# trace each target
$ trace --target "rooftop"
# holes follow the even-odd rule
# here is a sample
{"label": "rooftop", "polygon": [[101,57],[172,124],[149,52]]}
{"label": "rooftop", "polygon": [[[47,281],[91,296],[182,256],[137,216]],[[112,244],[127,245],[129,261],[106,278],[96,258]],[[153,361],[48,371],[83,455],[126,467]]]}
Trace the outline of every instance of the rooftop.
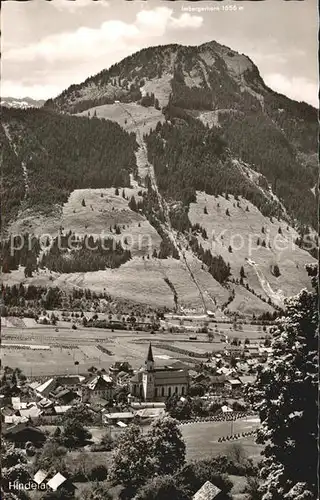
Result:
{"label": "rooftop", "polygon": [[193,500],[214,500],[221,492],[221,491],[218,487],[214,485],[209,481],[205,482],[202,487],[197,491],[193,497]]}
{"label": "rooftop", "polygon": [[103,374],[99,375],[94,375],[87,381],[85,385],[90,389],[93,390],[104,388],[106,388],[112,385],[113,383],[112,379],[110,376]]}
{"label": "rooftop", "polygon": [[47,484],[53,491],[55,491],[67,480],[63,475],[58,472],[55,476],[48,481]]}
{"label": "rooftop", "polygon": [[39,434],[43,434],[43,432],[38,428],[34,426],[27,421],[28,422],[22,422],[7,428],[6,431],[2,431],[4,435],[14,435],[25,430],[28,430],[39,433]]}
{"label": "rooftop", "polygon": [[44,481],[48,474],[49,473],[45,471],[40,469],[40,471],[39,469],[35,475],[34,474],[33,480],[39,485]]}
{"label": "rooftop", "polygon": [[123,419],[134,418],[134,414],[130,412],[118,412],[116,413],[108,413],[104,414],[104,417],[108,419]]}

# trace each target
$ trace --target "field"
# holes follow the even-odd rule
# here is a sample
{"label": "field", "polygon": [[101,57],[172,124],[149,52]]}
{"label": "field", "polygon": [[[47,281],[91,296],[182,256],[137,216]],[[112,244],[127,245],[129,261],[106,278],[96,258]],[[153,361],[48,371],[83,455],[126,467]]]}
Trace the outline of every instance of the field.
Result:
{"label": "field", "polygon": [[[58,234],[61,227],[66,232],[70,230],[79,236],[90,235],[96,237],[113,237],[124,243],[127,238],[132,255],[143,255],[152,254],[153,249],[159,249],[161,239],[157,232],[142,215],[131,210],[127,204],[133,195],[137,201],[142,198],[138,194],[143,188],[132,187],[119,190],[119,195],[115,195],[115,189],[111,188],[101,189],[81,189],[75,190],[71,193],[67,202],[63,205],[61,210],[53,216],[41,217],[34,215],[19,217],[16,222],[11,225],[10,230],[13,234],[18,234],[28,230],[39,236],[48,234],[54,236]],[[111,231],[116,223],[121,229],[121,234],[117,235]],[[86,206],[81,205],[83,199]],[[122,196],[123,190],[126,198]]]}
{"label": "field", "polygon": [[[21,368],[27,376],[33,376],[63,374],[85,374],[92,365],[107,369],[117,360],[125,360],[130,362],[135,369],[143,365],[147,352],[148,344],[152,337],[155,341],[155,336],[146,336],[146,334],[123,331],[112,332],[108,330],[90,328],[74,330],[69,327],[59,328],[58,333],[54,327],[46,326],[39,326],[33,329],[12,327],[10,328],[4,327],[2,334],[2,360],[3,366],[7,365]],[[178,359],[176,354],[161,347],[154,347],[154,353],[156,364],[161,365]],[[111,355],[106,354],[99,349],[99,345],[110,351]],[[50,347],[50,349],[38,350],[41,345]],[[157,340],[166,338],[165,333],[158,338],[158,333]],[[136,343],[140,338],[144,340],[140,343]],[[75,362],[80,363],[75,366]]]}
{"label": "field", "polygon": [[[255,436],[245,437],[232,441],[219,443],[217,439],[230,435],[232,432],[236,434],[250,431],[256,429],[260,426],[259,420],[255,417],[248,417],[231,422],[205,422],[184,424],[180,425],[180,430],[186,445],[186,458],[187,462],[194,460],[204,459],[221,454],[227,455],[231,450],[234,443],[236,443],[242,447],[246,455],[251,458],[256,462],[259,460],[263,446],[255,444]],[[110,465],[111,456],[111,452],[97,452],[88,454],[84,452],[72,452],[67,455],[68,466],[73,467],[76,462],[75,458],[81,458],[81,461],[87,463],[87,467],[91,468],[93,464],[97,465],[101,464]],[[107,431],[107,427],[101,428],[90,428],[93,437],[93,441],[98,442]],[[122,431],[112,426],[111,433],[112,437],[116,438]],[[147,432],[149,427],[143,427],[143,432]]]}
{"label": "field", "polygon": [[254,436],[238,439],[235,441],[219,443],[217,439],[231,434],[232,430],[235,434],[248,431],[253,430],[259,427],[259,421],[255,418],[247,417],[247,419],[238,420],[234,422],[208,422],[185,424],[180,427],[184,439],[186,443],[187,460],[208,458],[214,455],[227,454],[233,443],[238,443],[243,447],[247,455],[256,460],[258,459],[262,448],[254,443]]}
{"label": "field", "polygon": [[[210,249],[213,254],[220,255],[231,265],[232,273],[235,278],[240,278],[240,267],[243,266],[246,276],[245,281],[257,292],[264,297],[270,297],[274,303],[282,305],[284,297],[292,296],[300,291],[302,287],[310,288],[310,281],[304,268],[305,264],[315,260],[307,253],[293,243],[298,235],[296,231],[284,221],[279,221],[274,218],[272,222],[269,218],[263,216],[257,208],[246,200],[239,197],[239,208],[234,197],[230,195],[228,201],[222,196],[208,195],[202,192],[197,192],[197,202],[190,205],[189,218],[193,224],[198,223],[206,229],[209,240],[200,239],[203,246]],[[248,310],[258,309],[268,310],[268,306],[260,301],[260,308],[254,298],[249,299],[243,291],[238,289],[241,298],[235,303],[234,308],[243,312]],[[271,271],[275,263],[279,266],[280,276],[276,278]],[[266,240],[266,247],[257,247],[257,239]],[[232,252],[229,251],[229,244],[232,248]],[[205,206],[208,213],[204,213]],[[226,215],[228,209],[230,216]],[[280,227],[282,234],[278,233]]]}
{"label": "field", "polygon": [[[156,364],[162,366],[180,359],[193,364],[200,360],[203,353],[216,351],[225,348],[224,336],[235,337],[242,339],[248,338],[253,342],[265,336],[260,327],[249,325],[243,325],[241,330],[235,330],[231,324],[225,324],[209,325],[214,333],[214,342],[209,342],[207,334],[196,334],[197,340],[189,340],[190,330],[182,327],[184,331],[173,333],[159,332],[154,335],[147,332],[139,332],[120,330],[113,332],[107,329],[85,328],[79,326],[77,330],[72,330],[70,323],[59,321],[57,327],[36,324],[29,319],[26,326],[23,320],[6,318],[2,328],[2,365],[21,368],[27,376],[39,376],[59,374],[86,374],[88,369],[92,366],[108,369],[116,360],[128,360],[135,369],[139,368],[144,362],[149,342],[153,342],[153,348]],[[173,346],[193,352],[195,357],[189,357],[175,352],[167,346]],[[181,325],[181,321],[171,320],[163,324]],[[193,323],[195,329],[203,324],[203,320]],[[98,346],[108,349],[109,353],[103,352]]]}
{"label": "field", "polygon": [[[38,235],[46,233],[56,235],[61,227],[66,231],[70,230],[79,235],[112,236],[123,242],[123,246],[127,242],[133,258],[119,268],[83,273],[61,274],[40,270],[30,278],[25,278],[23,268],[3,275],[3,282],[10,285],[23,283],[41,286],[57,286],[63,289],[88,288],[97,292],[105,292],[117,299],[127,300],[155,307],[175,308],[173,292],[165,280],[170,280],[177,295],[178,306],[185,310],[203,311],[203,299],[207,309],[215,311],[228,301],[231,289],[235,288],[235,297],[228,307],[231,312],[238,312],[246,316],[266,312],[274,309],[240,285],[231,285],[228,289],[213,279],[197,258],[189,251],[185,251],[185,257],[196,281],[192,279],[183,259],[177,260],[171,258],[163,260],[152,258],[153,249],[159,250],[161,239],[158,233],[142,215],[129,209],[128,200],[133,194],[137,200],[140,188],[133,182],[134,187],[125,189],[125,199],[121,194],[115,195],[114,189],[89,189],[73,191],[59,213],[45,219],[27,215],[10,228],[15,233],[32,230]],[[306,263],[314,260],[308,253],[298,248],[293,242],[298,233],[285,223],[263,217],[259,210],[247,201],[240,199],[239,208],[231,195],[227,201],[223,196],[216,197],[197,192],[197,203],[190,204],[189,217],[193,224],[198,223],[207,230],[209,240],[199,239],[203,247],[209,248],[213,254],[220,255],[230,264],[234,278],[240,278],[240,267],[244,267],[246,282],[265,299],[271,298],[272,302],[283,306],[283,298],[299,292],[302,287],[311,287],[304,267]],[[291,241],[285,250],[278,250],[272,245],[276,236],[284,245]],[[257,238],[269,240],[272,247],[256,247]],[[116,235],[109,230],[116,224],[121,227],[121,234]],[[276,278],[271,269],[276,263],[280,268],[280,276]],[[228,209],[231,216],[225,216]],[[208,214],[203,213],[206,206]],[[282,234],[277,233],[280,226]],[[231,243],[232,253],[228,250]],[[239,248],[242,239],[244,245]]]}
{"label": "field", "polygon": [[[246,316],[266,312],[274,309],[240,285],[231,285],[228,289],[213,279],[197,258],[189,251],[185,251],[185,257],[196,282],[192,279],[183,259],[175,260],[170,258],[163,260],[152,258],[153,249],[159,250],[161,239],[158,233],[142,215],[129,209],[128,201],[133,194],[139,200],[139,186],[132,180],[132,188],[125,188],[126,199],[122,197],[122,189],[117,196],[114,189],[89,189],[73,191],[60,212],[46,218],[26,214],[11,227],[12,232],[34,231],[37,235],[46,234],[56,235],[61,227],[78,235],[113,236],[125,245],[127,241],[133,258],[119,268],[83,273],[61,274],[40,270],[30,278],[25,278],[23,268],[3,275],[3,282],[10,285],[23,283],[44,286],[57,286],[63,289],[88,288],[97,292],[106,292],[115,298],[146,304],[152,307],[166,307],[173,309],[175,305],[173,291],[166,282],[169,278],[176,293],[179,307],[186,310],[202,311],[204,301],[207,309],[215,311],[228,301],[231,289],[235,288],[235,297],[228,307],[231,312],[238,312]],[[227,201],[223,196],[216,197],[197,192],[197,202],[190,205],[189,218],[193,224],[198,223],[206,229],[209,239],[199,241],[215,255],[221,255],[231,266],[233,278],[239,278],[241,265],[246,273],[245,282],[264,298],[282,306],[284,297],[298,293],[301,288],[310,286],[304,264],[314,260],[308,253],[298,248],[293,242],[297,235],[294,229],[283,222],[273,221],[263,216],[258,209],[241,198],[238,207],[232,195]],[[278,250],[272,245],[276,236],[284,245],[291,241],[285,250]],[[257,238],[269,240],[272,247],[256,247]],[[121,228],[121,234],[116,235],[110,231],[117,223]],[[280,276],[276,278],[272,272],[275,263],[279,266]],[[154,118],[154,109],[144,108],[145,113],[150,113],[150,120]],[[228,209],[231,216],[225,216]],[[282,234],[277,233],[280,226]],[[205,206],[209,214],[204,213]]]}
{"label": "field", "polygon": [[[161,260],[152,258],[148,259],[137,256],[116,269],[108,269],[94,272],[61,274],[40,270],[30,278],[26,278],[22,269],[3,275],[3,282],[10,285],[23,283],[41,286],[57,286],[63,289],[79,288],[88,288],[99,293],[103,291],[117,298],[144,304],[154,307],[161,307],[165,306],[174,309],[173,293],[164,278],[169,278],[177,292],[179,305],[185,308],[191,308],[195,310],[200,310],[204,307],[197,287],[191,278],[182,261],[170,258]],[[198,282],[204,285],[204,290],[208,291],[211,297],[216,297],[217,303],[221,305],[228,297],[229,293],[205,271],[201,270],[200,262],[195,259],[193,265]],[[207,306],[212,309],[211,299],[207,298]],[[147,238],[143,240],[147,243]]]}
{"label": "field", "polygon": [[145,107],[136,103],[115,103],[95,107],[78,114],[87,117],[89,112],[92,117],[96,113],[97,118],[103,118],[115,121],[122,127],[129,132],[136,132],[138,126],[141,135],[149,132],[151,128],[154,129],[157,123],[164,121],[164,116],[161,111],[156,109],[153,107]]}
{"label": "field", "polygon": [[[233,443],[240,444],[247,456],[252,458],[256,463],[259,459],[262,447],[254,443],[254,437],[239,439],[233,442],[225,443],[218,443],[218,438],[230,434],[231,430],[231,422],[208,422],[206,423],[197,423],[181,425],[180,429],[186,444],[186,461],[189,462],[193,460],[209,458],[219,454],[232,454],[232,447]],[[112,452],[98,452],[90,453],[85,449],[80,451],[74,451],[68,452],[64,460],[68,469],[72,472],[80,469],[88,473],[95,467],[101,465],[109,468],[112,462]],[[259,424],[256,419],[250,419],[249,416],[247,420],[244,419],[236,421],[233,425],[234,432],[244,432],[257,428]],[[241,494],[246,484],[246,477],[238,476],[229,476],[234,485],[232,492],[235,498],[244,498]],[[76,498],[84,498],[85,492],[92,486],[91,482],[86,481],[85,483],[80,483],[76,482],[77,489]],[[120,486],[114,487],[105,480],[104,484],[112,494],[114,498],[120,498],[120,493],[122,489]],[[93,441],[98,442],[107,429],[101,428],[90,428],[93,437]],[[111,433],[112,437],[116,438],[122,431],[113,427]],[[51,432],[55,429],[50,426],[42,426],[42,428]],[[148,428],[144,427],[142,431],[146,432]],[[33,498],[41,498],[35,494]],[[240,493],[239,497],[235,495]]]}

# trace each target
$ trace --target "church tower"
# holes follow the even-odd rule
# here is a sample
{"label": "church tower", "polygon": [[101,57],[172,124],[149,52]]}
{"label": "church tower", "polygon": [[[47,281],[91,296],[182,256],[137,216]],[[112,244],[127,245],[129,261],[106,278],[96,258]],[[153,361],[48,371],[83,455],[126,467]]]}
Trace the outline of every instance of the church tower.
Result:
{"label": "church tower", "polygon": [[148,351],[147,358],[145,362],[146,367],[144,372],[142,381],[143,383],[143,392],[144,400],[147,401],[152,401],[154,397],[154,365],[155,365],[153,356],[151,343],[150,342]]}
{"label": "church tower", "polygon": [[154,369],[154,361],[152,349],[151,343],[150,342],[149,346],[147,358],[145,362],[147,372],[148,371],[153,371]]}

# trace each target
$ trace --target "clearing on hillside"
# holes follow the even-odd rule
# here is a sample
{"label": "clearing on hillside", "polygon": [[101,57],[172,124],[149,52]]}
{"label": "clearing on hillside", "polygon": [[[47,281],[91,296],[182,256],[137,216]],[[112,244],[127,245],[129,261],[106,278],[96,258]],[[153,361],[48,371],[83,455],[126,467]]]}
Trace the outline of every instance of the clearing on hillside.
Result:
{"label": "clearing on hillside", "polygon": [[[262,215],[258,208],[248,201],[241,197],[237,200],[231,195],[227,197],[208,195],[202,192],[197,192],[197,202],[190,205],[189,218],[192,224],[197,223],[205,229],[208,236],[207,241],[198,235],[198,239],[204,248],[210,249],[213,255],[221,255],[225,261],[230,263],[233,277],[239,279],[241,266],[243,266],[245,273],[244,283],[248,283],[250,287],[264,297],[270,297],[273,302],[281,306],[284,298],[298,293],[302,287],[310,288],[310,284],[304,264],[315,260],[309,253],[301,249],[294,243],[298,235],[295,229],[283,220],[271,219]],[[276,276],[274,268],[278,264],[280,275]]]}
{"label": "clearing on hillside", "polygon": [[77,115],[82,116],[95,116],[101,119],[107,119],[116,122],[128,132],[135,132],[138,127],[141,135],[149,132],[151,128],[154,129],[159,121],[162,122],[165,120],[164,116],[161,111],[156,109],[153,107],[146,107],[136,103],[119,103],[109,104],[94,107],[82,112]]}
{"label": "clearing on hillside", "polygon": [[[146,219],[143,215],[131,210],[127,204],[133,195],[137,201],[141,200],[142,188],[118,188],[119,194],[115,194],[115,188],[97,189],[84,189],[74,190],[70,195],[68,200],[55,216],[41,217],[37,215],[27,215],[23,218],[18,218],[11,226],[10,230],[12,234],[20,234],[27,231],[38,236],[47,234],[55,237],[61,229],[65,233],[72,230],[77,236],[92,235],[96,237],[113,237],[123,242],[127,240],[132,255],[150,255],[154,249],[159,250],[161,238],[157,232]],[[121,233],[116,235],[114,229],[115,224],[120,227]]]}

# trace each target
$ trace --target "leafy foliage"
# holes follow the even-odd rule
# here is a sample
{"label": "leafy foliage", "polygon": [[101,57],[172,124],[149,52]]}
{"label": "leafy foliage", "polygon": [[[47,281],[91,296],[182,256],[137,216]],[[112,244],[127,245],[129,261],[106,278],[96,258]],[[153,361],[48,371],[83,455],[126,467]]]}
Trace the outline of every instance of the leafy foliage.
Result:
{"label": "leafy foliage", "polygon": [[[27,461],[24,455],[19,451],[13,448],[1,437],[1,463],[2,467],[1,474],[1,493],[3,498],[10,498],[10,494],[12,489],[11,483],[17,482],[26,483],[31,479],[27,464]],[[22,491],[13,491],[12,493],[14,494],[11,498],[17,500],[25,500],[29,496]]]}
{"label": "leafy foliage", "polygon": [[87,442],[92,436],[89,430],[85,428],[81,421],[74,419],[68,419],[64,421],[63,429],[60,440],[62,444],[69,448],[75,448],[84,446]]}
{"label": "leafy foliage", "polygon": [[159,476],[152,479],[144,486],[140,489],[135,497],[135,500],[189,500],[190,496],[178,485],[176,479],[170,475],[166,475],[162,476]]}
{"label": "leafy foliage", "polygon": [[90,488],[82,492],[83,496],[83,500],[112,500],[113,498],[109,491],[109,488],[106,486],[97,482],[93,484]]}
{"label": "leafy foliage", "polygon": [[132,425],[124,434],[120,436],[117,447],[114,451],[112,465],[109,472],[111,481],[115,484],[122,484],[125,488],[135,491],[156,474],[158,475],[176,472],[183,465],[185,458],[185,446],[175,420],[165,416],[162,420],[154,422],[148,433],[142,434],[139,427]]}
{"label": "leafy foliage", "polygon": [[232,483],[226,474],[220,472],[218,467],[216,467],[215,458],[211,459],[205,459],[189,463],[182,468],[182,470],[177,473],[176,477],[178,484],[189,492],[190,496],[196,493],[206,481],[210,481],[216,486],[221,489],[224,494],[228,494],[232,487]]}
{"label": "leafy foliage", "polygon": [[109,472],[111,481],[116,484],[121,484],[127,488],[132,488],[134,489],[140,487],[152,473],[153,470],[154,460],[150,453],[150,449],[146,438],[142,435],[139,427],[132,425],[128,429],[119,439],[118,444],[114,452],[112,464]]}
{"label": "leafy foliage", "polygon": [[264,495],[262,500],[275,500],[296,498],[314,498],[317,490],[317,464],[318,457],[317,442],[318,430],[317,426],[318,400],[317,356],[318,340],[317,278],[315,268],[309,266],[308,271],[312,278],[314,288],[313,292],[302,291],[298,296],[287,300],[285,315],[277,321],[277,326],[273,333],[272,353],[264,367],[259,371],[256,383],[249,391],[249,399],[259,413],[263,428],[258,435],[258,441],[265,444],[264,455],[261,471],[261,476],[264,481],[262,489]]}
{"label": "leafy foliage", "polygon": [[30,390],[26,383],[26,377],[23,373],[19,368],[12,369],[5,365],[1,379],[1,383],[0,394],[6,397],[18,396],[23,394],[28,395],[30,392]]}
{"label": "leafy foliage", "polygon": [[160,420],[156,420],[151,427],[148,433],[148,440],[150,439],[153,455],[156,461],[155,470],[159,475],[164,474],[169,474],[177,471],[185,463],[185,444],[183,440],[181,432],[175,420],[169,417],[165,417]]}
{"label": "leafy foliage", "polygon": [[[55,472],[57,470],[61,471],[65,469],[65,459],[67,452],[67,448],[63,446],[54,438],[47,441],[44,445],[42,449],[37,453],[34,465],[36,471],[40,469],[49,470]],[[59,437],[59,433],[57,432],[55,437]]]}

